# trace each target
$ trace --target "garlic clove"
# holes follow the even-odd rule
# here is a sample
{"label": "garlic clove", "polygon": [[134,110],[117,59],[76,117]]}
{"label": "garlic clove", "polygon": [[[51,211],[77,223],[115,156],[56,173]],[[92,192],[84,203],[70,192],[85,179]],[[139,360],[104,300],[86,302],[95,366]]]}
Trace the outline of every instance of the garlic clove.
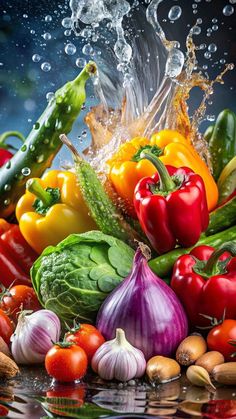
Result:
{"label": "garlic clove", "polygon": [[206,369],[208,372],[210,374],[216,365],[219,365],[224,363],[224,358],[222,354],[220,352],[216,351],[211,351],[207,352],[198,358],[195,364],[196,365],[200,366]]}
{"label": "garlic clove", "polygon": [[213,370],[212,371],[212,376],[214,380],[221,384],[228,385],[236,385],[236,362],[228,362],[223,364],[215,366]]}
{"label": "garlic clove", "polygon": [[176,354],[176,359],[181,365],[188,366],[192,364],[202,355],[207,351],[207,345],[205,340],[202,336],[198,335],[190,335],[182,341],[177,349]]}
{"label": "garlic clove", "polygon": [[212,383],[208,372],[207,371],[207,370],[200,366],[192,365],[190,366],[189,366],[186,372],[186,376],[191,383],[192,384],[201,387],[208,387],[215,390],[215,386]]}
{"label": "garlic clove", "polygon": [[161,383],[166,383],[172,380],[176,379],[180,377],[181,373],[180,365],[173,359],[162,356],[155,356],[150,359],[147,364],[146,370],[147,376],[148,376],[150,381],[158,384]]}

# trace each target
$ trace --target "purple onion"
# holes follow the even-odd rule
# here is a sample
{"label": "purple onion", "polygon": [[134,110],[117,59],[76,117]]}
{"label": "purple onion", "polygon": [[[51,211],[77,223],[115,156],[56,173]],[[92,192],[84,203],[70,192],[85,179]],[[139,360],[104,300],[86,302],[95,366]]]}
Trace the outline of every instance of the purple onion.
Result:
{"label": "purple onion", "polygon": [[188,335],[188,323],[186,315],[182,306],[178,298],[172,289],[161,279],[154,274],[149,267],[146,259],[140,247],[136,252],[131,273],[105,300],[98,313],[97,320],[97,326],[107,341],[115,338],[116,328],[121,328],[124,330],[128,340],[131,344],[143,352],[147,360],[156,355],[170,356],[174,354],[179,344]]}

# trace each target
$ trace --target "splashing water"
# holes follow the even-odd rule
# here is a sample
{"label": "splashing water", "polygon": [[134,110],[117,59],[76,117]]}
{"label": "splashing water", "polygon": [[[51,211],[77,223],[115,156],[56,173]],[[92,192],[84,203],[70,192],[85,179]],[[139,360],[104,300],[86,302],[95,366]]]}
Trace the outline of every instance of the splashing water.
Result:
{"label": "splashing water", "polygon": [[[144,9],[140,5],[137,13],[126,0],[70,0],[70,5],[72,12],[71,20],[75,31],[79,33],[81,23],[87,25],[80,34],[87,39],[89,46],[91,38],[103,40],[102,55],[97,54],[99,73],[95,80],[95,91],[101,103],[86,115],[85,120],[92,134],[92,145],[89,150],[89,154],[92,164],[98,172],[106,173],[107,168],[106,161],[111,158],[122,143],[137,135],[150,137],[152,133],[165,128],[176,129],[190,140],[200,155],[210,167],[210,161],[207,144],[198,131],[199,124],[203,120],[206,110],[206,104],[213,91],[214,83],[223,83],[222,77],[226,71],[233,69],[233,65],[227,65],[224,71],[215,80],[211,81],[198,70],[193,37],[201,32],[202,19],[197,19],[196,25],[191,29],[186,40],[186,57],[180,49],[179,43],[174,40],[168,41],[158,19],[158,6],[165,0],[152,0],[148,5],[145,18]],[[189,119],[187,102],[193,87],[199,87],[203,92],[202,102]],[[182,10],[172,7],[169,12],[169,19],[175,20],[181,16]],[[218,47],[212,43],[208,48],[208,53],[214,53]],[[124,26],[125,19],[129,19],[129,32]],[[95,34],[95,28],[100,31]],[[105,25],[104,20],[110,21]]]}

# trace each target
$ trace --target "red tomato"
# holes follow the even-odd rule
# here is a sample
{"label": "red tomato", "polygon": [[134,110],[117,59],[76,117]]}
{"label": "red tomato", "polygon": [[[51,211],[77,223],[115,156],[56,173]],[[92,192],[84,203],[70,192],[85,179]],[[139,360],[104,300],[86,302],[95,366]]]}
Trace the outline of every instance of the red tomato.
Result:
{"label": "red tomato", "polygon": [[55,344],[48,352],[45,359],[45,366],[47,373],[57,380],[63,382],[71,382],[80,379],[85,375],[87,368],[88,363],[87,356],[84,350],[78,346],[74,344],[70,346],[65,347],[63,343],[61,344]]}
{"label": "red tomato", "polygon": [[10,340],[10,338],[14,331],[13,325],[11,321],[5,312],[0,309],[0,335],[9,346]]}
{"label": "red tomato", "polygon": [[41,307],[40,304],[34,291],[31,287],[24,285],[17,285],[10,288],[2,298],[1,304],[1,308],[11,317],[13,321],[17,321],[18,313],[22,310],[31,310],[36,311],[42,308]]}
{"label": "red tomato", "polygon": [[66,341],[70,342],[74,342],[75,344],[81,346],[79,347],[83,348],[87,355],[88,359],[89,363],[90,362],[93,356],[96,351],[105,341],[105,340],[101,333],[93,326],[89,324],[79,324],[79,325],[67,333],[65,337]]}
{"label": "red tomato", "polygon": [[47,394],[47,397],[55,398],[60,397],[73,399],[78,401],[78,403],[82,406],[84,402],[86,391],[84,385],[79,384],[77,385],[74,384],[70,385],[66,385],[60,384],[55,387],[54,387],[47,391],[46,396]]}
{"label": "red tomato", "polygon": [[0,404],[0,417],[6,417],[8,415],[9,411],[4,405]]}
{"label": "red tomato", "polygon": [[[226,319],[220,324],[212,329],[209,333],[207,337],[207,343],[209,350],[215,350],[221,352],[225,358],[226,361],[234,361],[231,355],[236,352],[236,320]],[[229,343],[231,341],[235,341],[235,346]],[[236,357],[235,360],[236,362]]]}

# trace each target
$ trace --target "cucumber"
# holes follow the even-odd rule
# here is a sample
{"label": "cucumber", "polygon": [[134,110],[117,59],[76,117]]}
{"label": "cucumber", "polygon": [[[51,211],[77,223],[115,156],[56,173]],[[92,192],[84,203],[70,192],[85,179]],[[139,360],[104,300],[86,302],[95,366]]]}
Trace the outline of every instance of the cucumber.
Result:
{"label": "cucumber", "polygon": [[212,235],[229,227],[235,224],[236,222],[236,196],[230,200],[228,201],[223,205],[217,208],[212,212],[210,214],[210,221],[207,229],[205,233],[207,237],[208,236]]}
{"label": "cucumber", "polygon": [[82,194],[91,215],[100,230],[105,234],[111,235],[127,243],[134,248],[138,246],[135,245],[135,240],[141,241],[138,234],[128,223],[116,207],[109,196],[104,189],[102,184],[92,166],[79,155],[77,151],[64,134],[60,136],[61,141],[69,147],[72,152],[74,159],[76,173]]}
{"label": "cucumber", "polygon": [[[162,278],[164,277],[168,277],[171,273],[174,264],[178,257],[185,254],[189,253],[193,247],[189,248],[177,248],[169,252],[155,258],[149,261],[149,265],[153,272]],[[201,245],[208,245],[217,248],[222,244],[228,241],[236,240],[236,225],[228,229],[207,237],[203,234],[199,240],[194,247]]]}

